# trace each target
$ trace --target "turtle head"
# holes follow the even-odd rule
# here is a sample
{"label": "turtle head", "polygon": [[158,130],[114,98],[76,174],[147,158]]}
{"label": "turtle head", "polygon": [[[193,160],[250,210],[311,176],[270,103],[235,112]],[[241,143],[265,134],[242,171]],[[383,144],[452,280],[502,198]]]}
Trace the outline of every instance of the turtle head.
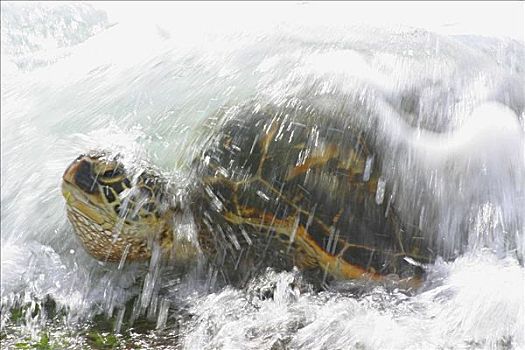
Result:
{"label": "turtle head", "polygon": [[66,200],[67,215],[86,250],[98,260],[119,262],[124,259],[128,261],[149,259],[155,242],[159,243],[162,250],[170,250],[173,242],[173,207],[169,202],[166,181],[152,172],[145,171],[138,174],[131,174],[116,157],[109,157],[102,153],[92,153],[80,156],[70,164],[63,175],[62,192]]}

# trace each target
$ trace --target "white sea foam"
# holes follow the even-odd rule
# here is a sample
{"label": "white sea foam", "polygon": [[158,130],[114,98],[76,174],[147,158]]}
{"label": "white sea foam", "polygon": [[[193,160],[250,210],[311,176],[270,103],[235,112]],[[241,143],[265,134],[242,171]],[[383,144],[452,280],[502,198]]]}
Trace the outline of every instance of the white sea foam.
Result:
{"label": "white sea foam", "polygon": [[[523,267],[525,220],[525,185],[523,45],[508,39],[490,39],[473,36],[451,37],[413,28],[350,26],[342,18],[331,27],[320,19],[317,6],[285,25],[288,15],[280,14],[280,21],[270,21],[268,9],[256,21],[244,16],[239,23],[216,17],[205,29],[195,17],[166,13],[157,21],[155,17],[108,26],[104,20],[94,21],[90,37],[82,33],[66,47],[42,52],[24,52],[23,60],[2,41],[2,120],[1,261],[2,329],[9,329],[12,306],[43,303],[48,296],[64,309],[69,321],[90,319],[95,314],[115,315],[119,329],[128,321],[122,312],[125,303],[138,294],[131,318],[136,319],[141,313],[157,322],[157,328],[169,328],[179,315],[175,309],[181,302],[194,316],[183,320],[177,339],[184,348],[265,349],[282,347],[305,349],[361,349],[524,348],[524,271]],[[426,285],[416,296],[377,287],[357,296],[345,289],[312,294],[299,289],[291,281],[298,277],[293,273],[268,273],[246,290],[227,288],[212,294],[202,292],[207,282],[191,276],[179,283],[155,268],[140,266],[115,266],[97,263],[84,252],[67,221],[59,188],[62,172],[78,154],[100,148],[123,154],[127,164],[142,167],[148,160],[180,180],[199,145],[195,141],[202,131],[201,123],[222,108],[241,104],[255,96],[274,100],[306,90],[318,104],[326,92],[335,91],[346,100],[366,101],[376,116],[373,121],[361,116],[363,126],[379,135],[385,163],[382,179],[396,189],[395,198],[389,198],[409,221],[429,232],[438,250],[448,257],[460,255],[455,261],[439,261],[429,268]],[[26,330],[36,336],[46,318],[33,320],[28,312]],[[274,287],[273,299],[260,299],[252,290]],[[14,21],[7,28],[2,20],[2,30],[23,33]],[[37,63],[20,69],[20,61]],[[2,4],[2,15],[12,10]],[[74,16],[65,9],[61,17]],[[293,10],[303,5],[287,4]]]}

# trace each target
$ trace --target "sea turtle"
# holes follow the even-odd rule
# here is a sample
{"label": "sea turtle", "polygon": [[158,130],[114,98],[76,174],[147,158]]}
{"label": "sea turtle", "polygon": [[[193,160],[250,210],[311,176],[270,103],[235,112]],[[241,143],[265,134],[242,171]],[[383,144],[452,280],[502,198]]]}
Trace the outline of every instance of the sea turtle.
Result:
{"label": "sea turtle", "polygon": [[[207,140],[202,150],[191,164],[192,182],[184,198],[175,200],[165,179],[149,170],[133,176],[116,158],[94,153],[79,156],[67,169],[63,177],[63,193],[66,199],[68,216],[85,248],[96,259],[108,261],[128,261],[149,259],[155,246],[166,256],[170,255],[181,263],[190,263],[200,250],[227,282],[245,280],[263,267],[286,269],[296,266],[306,273],[321,278],[351,279],[363,277],[374,280],[382,280],[384,276],[393,274],[404,278],[415,277],[419,279],[424,271],[419,263],[426,263],[432,258],[423,236],[416,229],[409,230],[400,223],[388,198],[388,192],[380,178],[381,157],[372,148],[376,143],[374,136],[359,131],[354,117],[336,109],[323,110],[297,100],[281,105],[253,105],[230,110],[222,123]],[[198,244],[178,238],[175,218],[184,211],[190,211],[197,228]],[[369,113],[355,108],[354,113]]]}

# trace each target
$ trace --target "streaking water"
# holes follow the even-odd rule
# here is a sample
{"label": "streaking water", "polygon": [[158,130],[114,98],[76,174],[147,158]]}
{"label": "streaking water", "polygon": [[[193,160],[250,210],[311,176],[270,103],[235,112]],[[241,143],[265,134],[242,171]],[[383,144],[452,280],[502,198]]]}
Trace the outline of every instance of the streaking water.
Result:
{"label": "streaking water", "polygon": [[[240,26],[217,17],[204,29],[182,10],[158,21],[145,18],[143,23],[111,23],[88,5],[23,5],[2,2],[2,116],[1,311],[2,343],[9,347],[29,336],[38,341],[48,331],[51,343],[74,349],[91,342],[85,332],[104,330],[97,315],[112,316],[110,331],[121,330],[120,347],[150,348],[299,349],[361,349],[524,348],[524,311],[525,153],[524,45],[518,41],[471,36],[444,36],[418,29],[332,25],[296,21],[279,25],[249,16],[240,20]],[[460,255],[455,261],[439,260],[429,268],[427,281],[418,295],[409,295],[392,287],[367,286],[358,288],[351,282],[334,285],[330,291],[312,293],[297,272],[281,273],[267,272],[243,291],[229,287],[209,293],[203,276],[181,276],[158,264],[117,267],[96,262],[82,250],[67,220],[59,186],[64,168],[79,154],[95,147],[123,153],[128,164],[139,167],[152,162],[184,189],[188,164],[199,147],[198,138],[207,129],[201,125],[223,108],[240,104],[254,97],[274,101],[295,93],[310,96],[312,103],[328,91],[337,91],[341,99],[328,101],[337,104],[352,98],[365,99],[381,118],[372,122],[363,117],[365,127],[381,136],[385,160],[383,179],[397,188],[393,199],[406,221],[427,231],[444,257]],[[146,317],[158,330],[148,335],[138,322]],[[191,220],[184,217],[179,234],[193,235]],[[294,4],[292,10],[314,19],[314,10]],[[42,307],[51,300],[56,304],[52,309]],[[26,23],[41,23],[29,31]]]}

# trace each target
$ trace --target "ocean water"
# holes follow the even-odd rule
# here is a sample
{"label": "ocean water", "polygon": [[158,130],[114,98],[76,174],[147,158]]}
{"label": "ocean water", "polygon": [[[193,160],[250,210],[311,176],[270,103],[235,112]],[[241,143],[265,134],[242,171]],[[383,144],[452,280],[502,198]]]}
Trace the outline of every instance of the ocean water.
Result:
{"label": "ocean water", "polygon": [[[357,24],[340,16],[332,22],[323,18],[330,11],[309,4],[291,3],[282,8],[240,6],[242,15],[233,14],[233,5],[181,5],[139,15],[140,20],[112,20],[103,7],[85,3],[2,3],[1,132],[1,348],[25,348],[217,349],[525,349],[525,271],[523,267],[525,220],[525,48],[522,40],[469,34],[454,35],[401,25]],[[68,223],[59,184],[65,167],[79,154],[95,148],[122,153],[126,163],[138,167],[151,164],[183,188],[187,185],[189,167],[207,123],[223,109],[259,99],[267,101],[300,94],[313,101],[334,91],[340,99],[362,98],[381,116],[367,127],[380,138],[385,161],[382,178],[395,188],[395,201],[404,220],[422,227],[442,257],[428,268],[427,280],[417,293],[407,293],[395,287],[348,282],[334,284],[324,291],[313,291],[297,272],[265,271],[245,288],[208,289],[206,278],[195,274],[181,275],[169,267],[153,263],[118,266],[97,262],[84,252]],[[177,234],[194,235],[191,218],[185,218]]]}

